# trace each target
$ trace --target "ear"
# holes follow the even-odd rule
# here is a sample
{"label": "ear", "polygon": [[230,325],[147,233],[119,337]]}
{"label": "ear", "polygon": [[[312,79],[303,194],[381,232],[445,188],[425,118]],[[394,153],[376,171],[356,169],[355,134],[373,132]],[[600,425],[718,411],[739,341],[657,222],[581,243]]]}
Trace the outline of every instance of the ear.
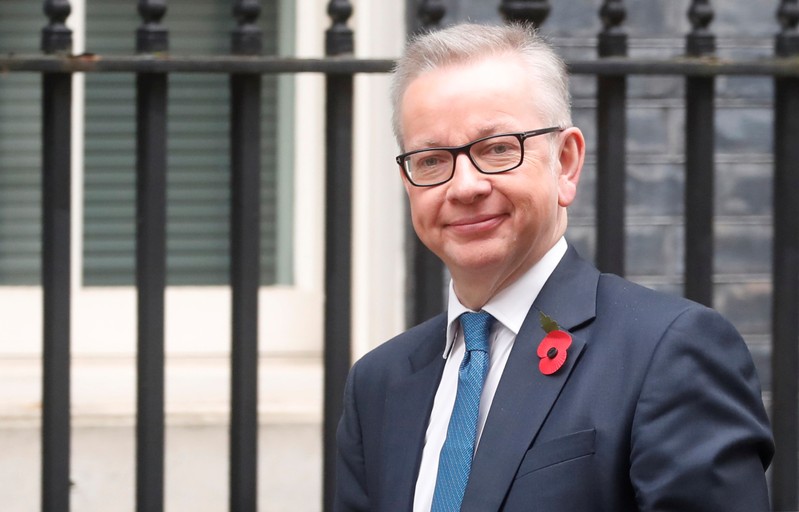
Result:
{"label": "ear", "polygon": [[557,163],[558,181],[558,204],[562,207],[566,207],[570,205],[576,196],[577,190],[585,155],[585,143],[584,138],[579,128],[571,127],[560,133],[560,144]]}

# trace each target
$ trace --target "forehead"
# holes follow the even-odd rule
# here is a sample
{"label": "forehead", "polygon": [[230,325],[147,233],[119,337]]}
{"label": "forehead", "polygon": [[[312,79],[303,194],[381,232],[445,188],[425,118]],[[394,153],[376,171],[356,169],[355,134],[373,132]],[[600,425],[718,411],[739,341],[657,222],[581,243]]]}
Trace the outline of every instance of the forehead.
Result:
{"label": "forehead", "polygon": [[407,106],[408,98],[417,89],[424,89],[428,95],[447,96],[461,98],[490,96],[498,91],[506,94],[514,94],[531,88],[533,84],[529,69],[526,68],[520,57],[510,54],[490,54],[471,60],[442,65],[421,73],[410,81],[403,96],[403,108]]}
{"label": "forehead", "polygon": [[473,61],[448,65],[423,73],[410,82],[403,96],[400,120],[405,146],[407,150],[432,145],[451,145],[462,144],[479,137],[501,132],[530,130],[539,127],[536,105],[537,88],[520,58],[512,55],[503,54],[489,56]]}

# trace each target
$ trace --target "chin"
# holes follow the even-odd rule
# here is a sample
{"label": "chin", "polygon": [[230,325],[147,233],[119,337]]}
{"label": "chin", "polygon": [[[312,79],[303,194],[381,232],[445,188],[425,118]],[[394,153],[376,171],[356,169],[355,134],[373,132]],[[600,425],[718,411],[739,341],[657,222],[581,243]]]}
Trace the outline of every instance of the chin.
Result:
{"label": "chin", "polygon": [[447,267],[451,269],[455,268],[469,272],[488,271],[497,266],[501,265],[507,260],[506,255],[490,254],[462,254],[457,257],[453,257],[445,260]]}

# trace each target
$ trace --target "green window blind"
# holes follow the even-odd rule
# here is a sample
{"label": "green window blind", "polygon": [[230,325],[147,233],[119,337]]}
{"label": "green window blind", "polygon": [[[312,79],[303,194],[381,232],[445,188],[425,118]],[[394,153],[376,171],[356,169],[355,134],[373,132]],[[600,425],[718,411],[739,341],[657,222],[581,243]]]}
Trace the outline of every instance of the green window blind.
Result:
{"label": "green window blind", "polygon": [[[173,74],[169,76],[167,202],[167,282],[172,285],[210,285],[227,283],[229,263],[229,100],[227,75]],[[84,280],[86,285],[125,285],[134,283],[135,262],[135,84],[130,74],[88,74],[86,80],[84,252]],[[226,54],[229,50],[230,32],[235,23],[230,14],[230,2],[217,0],[171,0],[163,23],[170,31],[170,52],[174,54]],[[264,75],[263,80],[262,123],[261,280],[264,285],[276,282],[277,199],[277,76]],[[131,54],[135,49],[135,30],[141,23],[134,5],[127,0],[94,0],[87,3],[87,27],[86,50],[100,54]],[[264,33],[264,53],[275,53],[277,44],[277,2],[263,2],[260,20]]]}
{"label": "green window blind", "polygon": [[[168,283],[175,285],[226,284],[228,274],[229,151],[228,128],[228,84],[226,75],[171,75],[168,132]],[[132,74],[87,74],[85,106],[84,231],[84,285],[128,285],[134,282],[135,226],[135,92]],[[41,219],[41,115],[40,76],[35,73],[0,73],[0,285],[34,285],[40,283]],[[170,31],[171,51],[176,54],[225,54],[229,48],[229,33],[234,24],[227,0],[171,0],[164,23]],[[262,137],[262,284],[276,282],[279,216],[291,216],[289,211],[278,211],[277,190],[287,190],[286,184],[277,183],[278,91],[276,76],[263,76]],[[135,48],[135,30],[141,23],[135,4],[127,0],[90,0],[87,5],[87,50],[100,54],[131,54]],[[41,28],[47,23],[39,2],[24,0],[0,1],[0,52],[38,54]],[[278,34],[277,1],[265,1],[259,19],[264,32],[264,53],[276,53]]]}
{"label": "green window blind", "polygon": [[[0,285],[35,285],[40,283],[41,229],[40,225],[41,209],[41,117],[40,113],[41,79],[37,73],[0,73]],[[47,20],[43,14],[41,3],[27,0],[0,0],[0,53],[38,53],[40,33]]]}

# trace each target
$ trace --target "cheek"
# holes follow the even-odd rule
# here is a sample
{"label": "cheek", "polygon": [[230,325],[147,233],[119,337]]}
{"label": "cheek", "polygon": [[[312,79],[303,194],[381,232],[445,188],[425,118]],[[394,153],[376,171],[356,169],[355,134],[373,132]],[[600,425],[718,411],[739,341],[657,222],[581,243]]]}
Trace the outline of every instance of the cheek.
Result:
{"label": "cheek", "polygon": [[523,225],[531,225],[535,226],[540,224],[546,222],[548,217],[554,215],[558,207],[558,197],[557,190],[551,187],[542,190],[541,184],[525,183],[526,190],[537,188],[536,193],[524,196],[518,195],[515,199],[514,203],[519,222]]}
{"label": "cheek", "polygon": [[421,225],[429,225],[434,222],[438,214],[438,201],[431,194],[419,193],[420,192],[432,192],[427,190],[422,190],[418,191],[414,191],[409,194],[409,201],[410,211],[414,226]]}
{"label": "cheek", "polygon": [[412,198],[409,202],[411,220],[413,228],[417,235],[422,241],[426,241],[428,232],[430,231],[433,217],[429,208],[425,206],[425,202],[416,198]]}

